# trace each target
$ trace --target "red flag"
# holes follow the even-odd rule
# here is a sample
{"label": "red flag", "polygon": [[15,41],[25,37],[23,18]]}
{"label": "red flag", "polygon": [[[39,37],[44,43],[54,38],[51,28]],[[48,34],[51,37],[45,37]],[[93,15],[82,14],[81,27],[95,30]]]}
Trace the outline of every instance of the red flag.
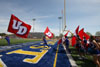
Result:
{"label": "red flag", "polygon": [[85,36],[87,41],[90,37],[87,33],[86,33],[84,31],[84,38]]}
{"label": "red flag", "polygon": [[25,38],[27,38],[29,32],[31,28],[31,26],[22,21],[12,14],[11,17],[8,28],[8,32],[14,33],[15,34],[20,37]]}
{"label": "red flag", "polygon": [[76,37],[74,35],[71,40],[72,45],[73,47],[76,43]]}
{"label": "red flag", "polygon": [[56,43],[58,44],[61,44],[62,43],[62,39],[58,39],[60,40]]}
{"label": "red flag", "polygon": [[78,34],[81,40],[83,40],[84,32],[84,28],[82,28],[79,32],[79,34]]}
{"label": "red flag", "polygon": [[53,37],[53,33],[51,32],[50,31],[48,27],[47,27],[44,33],[48,38],[52,38]]}
{"label": "red flag", "polygon": [[79,26],[78,26],[75,31],[78,36],[79,30]]}
{"label": "red flag", "polygon": [[69,29],[66,34],[63,36],[67,36],[69,32]]}

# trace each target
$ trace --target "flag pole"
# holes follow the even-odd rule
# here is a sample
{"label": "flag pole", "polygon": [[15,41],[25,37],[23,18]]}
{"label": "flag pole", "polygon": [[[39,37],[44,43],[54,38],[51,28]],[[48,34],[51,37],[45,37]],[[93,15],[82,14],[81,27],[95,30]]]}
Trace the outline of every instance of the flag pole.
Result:
{"label": "flag pole", "polygon": [[32,19],[33,21],[33,32],[34,34],[35,27],[35,23],[36,19]]}
{"label": "flag pole", "polygon": [[63,26],[64,26],[63,17],[63,9],[62,11],[62,34],[63,32],[64,27]]}
{"label": "flag pole", "polygon": [[64,0],[64,32],[66,28],[66,0]]}
{"label": "flag pole", "polygon": [[59,21],[59,36],[62,32],[61,25],[61,21],[62,17],[58,17]]}

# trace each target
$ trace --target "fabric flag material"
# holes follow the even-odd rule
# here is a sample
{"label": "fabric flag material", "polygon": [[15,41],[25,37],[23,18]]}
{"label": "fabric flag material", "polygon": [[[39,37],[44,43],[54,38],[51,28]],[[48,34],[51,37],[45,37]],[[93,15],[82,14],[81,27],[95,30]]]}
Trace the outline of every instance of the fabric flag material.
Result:
{"label": "fabric flag material", "polygon": [[75,31],[76,35],[78,35],[79,31],[79,26],[78,26]]}
{"label": "fabric flag material", "polygon": [[86,39],[87,41],[90,37],[88,34],[84,32],[84,36]]}
{"label": "fabric flag material", "polygon": [[66,34],[63,36],[67,36],[69,32],[69,29]]}
{"label": "fabric flag material", "polygon": [[62,43],[62,39],[59,39],[57,43],[57,44],[61,44]]}
{"label": "fabric flag material", "polygon": [[48,38],[53,38],[53,33],[51,32],[50,31],[48,27],[47,27],[44,33]]}
{"label": "fabric flag material", "polygon": [[76,37],[74,35],[71,40],[72,45],[73,47],[76,43]]}
{"label": "fabric flag material", "polygon": [[84,28],[82,28],[79,32],[79,34],[78,34],[81,40],[83,40],[84,32]]}
{"label": "fabric flag material", "polygon": [[28,38],[27,37],[31,28],[31,26],[22,21],[18,18],[12,14],[11,17],[8,28],[8,32],[14,33],[15,34],[20,37],[24,38]]}

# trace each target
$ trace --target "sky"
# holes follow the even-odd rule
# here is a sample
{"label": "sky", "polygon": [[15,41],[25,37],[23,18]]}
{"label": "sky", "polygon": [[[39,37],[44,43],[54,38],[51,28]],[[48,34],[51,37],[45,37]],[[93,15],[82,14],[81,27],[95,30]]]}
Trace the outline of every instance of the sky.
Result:
{"label": "sky", "polygon": [[[62,20],[58,19],[58,17],[62,17],[62,10],[64,10],[64,0],[0,0],[0,33],[8,33],[7,31],[9,22],[10,20],[11,14],[13,14],[21,20],[28,24],[32,25],[31,32],[33,32],[33,24],[34,26],[34,30],[35,28],[34,32],[44,32],[47,26],[49,27],[50,31],[54,33],[55,35],[59,35],[59,26],[61,26],[61,24]],[[67,27],[66,30],[69,30],[74,33],[77,26],[80,25],[80,29],[84,28],[85,33],[86,32],[89,32],[94,35],[98,31],[100,31],[100,0],[66,0],[66,23]],[[33,19],[37,19],[35,21],[31,20]]]}

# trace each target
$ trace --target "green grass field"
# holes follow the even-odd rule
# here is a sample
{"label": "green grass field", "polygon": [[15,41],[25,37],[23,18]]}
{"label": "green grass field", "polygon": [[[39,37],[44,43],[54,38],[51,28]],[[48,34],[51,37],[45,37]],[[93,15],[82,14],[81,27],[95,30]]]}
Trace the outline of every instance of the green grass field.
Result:
{"label": "green grass field", "polygon": [[81,60],[79,59],[79,55],[75,47],[70,46],[71,51],[72,53],[71,54],[73,58],[76,62],[76,63],[78,66],[79,67],[96,67],[96,64],[94,64],[92,55],[86,55],[86,58],[88,59]]}
{"label": "green grass field", "polygon": [[[29,42],[40,41],[40,39],[10,39],[11,45],[16,44]],[[4,39],[0,39],[0,46],[4,46],[8,45],[7,41]]]}

